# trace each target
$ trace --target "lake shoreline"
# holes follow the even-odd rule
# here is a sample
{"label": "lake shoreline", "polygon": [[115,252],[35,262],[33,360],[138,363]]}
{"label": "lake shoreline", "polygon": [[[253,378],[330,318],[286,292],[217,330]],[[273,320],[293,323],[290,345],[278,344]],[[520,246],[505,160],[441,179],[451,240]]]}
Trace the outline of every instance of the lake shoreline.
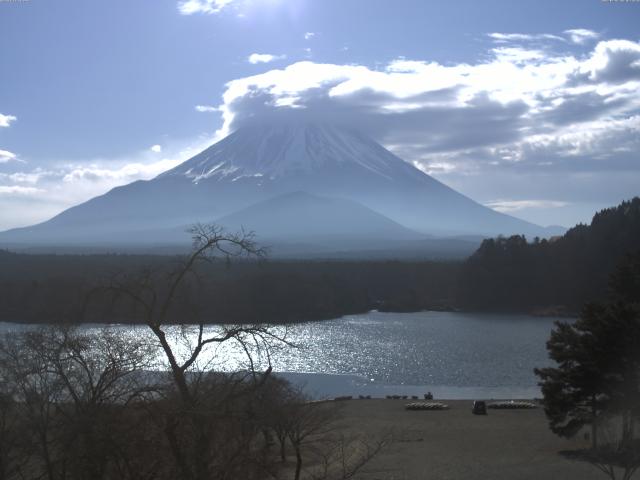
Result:
{"label": "lake shoreline", "polygon": [[[311,318],[294,321],[280,322],[266,322],[262,325],[282,326],[326,322],[349,316],[362,315],[376,312],[394,314],[442,312],[447,313],[455,313],[505,316],[509,315],[545,318],[565,318],[569,319],[579,317],[580,312],[574,312],[561,307],[553,307],[528,310],[468,310],[454,307],[403,309],[389,310],[382,308],[372,308],[367,310],[353,311],[337,315],[318,318]],[[92,322],[33,322],[25,320],[5,319],[0,319],[0,323],[27,325],[55,326],[59,325],[68,326],[105,325],[138,326],[146,326],[145,322],[119,321],[113,321],[109,323]],[[204,322],[204,326],[223,325],[238,325],[238,323]],[[168,326],[179,325],[175,323],[167,323]]]}
{"label": "lake shoreline", "polygon": [[360,397],[370,397],[370,399],[386,399],[390,396],[401,396],[410,401],[414,397],[423,401],[425,394],[430,393],[437,399],[446,398],[450,400],[511,400],[534,399],[542,397],[539,386],[517,386],[497,385],[493,386],[469,385],[417,385],[376,382],[361,375],[317,373],[313,372],[288,372],[274,371],[272,374],[288,381],[314,400],[330,400],[340,397],[346,397],[350,396],[356,399]]}
{"label": "lake shoreline", "polygon": [[[557,318],[524,316],[438,312],[403,313],[399,314],[372,311],[362,315],[349,315],[338,319],[273,327],[274,334],[287,340],[287,344],[272,345],[271,355],[259,357],[259,351],[255,352],[254,365],[257,371],[266,371],[269,367],[298,386],[311,398],[318,399],[349,395],[382,398],[395,395],[421,398],[430,391],[438,398],[479,399],[506,398],[531,398],[541,396],[534,370],[551,364],[545,346]],[[203,365],[216,364],[215,370],[223,372],[245,371],[247,367],[246,352],[234,341],[203,352],[200,361]],[[80,329],[89,332],[105,327],[139,339],[145,337],[155,344],[156,339],[144,324],[83,324]],[[188,345],[184,340],[197,335],[197,329],[166,325],[167,337],[178,355],[188,354]],[[0,329],[17,331],[38,328],[34,325],[0,324]],[[151,370],[163,371],[165,363],[162,352],[157,351]],[[205,328],[205,335],[219,335],[224,327],[219,325]]]}

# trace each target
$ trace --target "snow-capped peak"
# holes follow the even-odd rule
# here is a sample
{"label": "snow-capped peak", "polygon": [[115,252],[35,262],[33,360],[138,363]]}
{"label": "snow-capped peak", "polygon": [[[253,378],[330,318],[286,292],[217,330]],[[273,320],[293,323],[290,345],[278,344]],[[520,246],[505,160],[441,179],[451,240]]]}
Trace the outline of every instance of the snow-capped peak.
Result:
{"label": "snow-capped peak", "polygon": [[287,176],[312,174],[329,169],[348,167],[355,167],[391,181],[400,174],[415,177],[424,175],[369,138],[353,130],[326,124],[307,123],[295,124],[256,125],[242,128],[162,176],[185,176],[197,183],[207,179],[234,181],[246,178],[268,179],[273,180]]}

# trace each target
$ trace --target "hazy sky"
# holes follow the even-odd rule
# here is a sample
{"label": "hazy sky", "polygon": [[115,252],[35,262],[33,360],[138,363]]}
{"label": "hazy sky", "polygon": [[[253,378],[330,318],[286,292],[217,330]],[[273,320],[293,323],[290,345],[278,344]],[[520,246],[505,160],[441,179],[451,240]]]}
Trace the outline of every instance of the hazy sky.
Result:
{"label": "hazy sky", "polygon": [[152,177],[192,155],[249,119],[289,115],[291,111],[313,118],[348,120],[408,161],[475,200],[536,223],[569,225],[589,219],[594,211],[640,193],[640,2],[588,0],[572,1],[523,1],[231,0],[104,0],[0,0],[0,229],[34,223],[120,184]]}

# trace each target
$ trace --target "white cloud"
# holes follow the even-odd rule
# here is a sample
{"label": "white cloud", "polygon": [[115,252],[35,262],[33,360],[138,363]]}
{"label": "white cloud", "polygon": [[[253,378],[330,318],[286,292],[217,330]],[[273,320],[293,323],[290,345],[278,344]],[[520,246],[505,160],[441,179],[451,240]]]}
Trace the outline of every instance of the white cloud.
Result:
{"label": "white cloud", "polygon": [[547,41],[551,40],[558,41],[566,41],[563,37],[557,35],[544,33],[542,34],[533,34],[511,33],[504,33],[494,32],[487,35],[497,43],[523,42],[540,41]]}
{"label": "white cloud", "polygon": [[7,182],[23,184],[36,184],[41,181],[44,177],[55,175],[54,172],[49,171],[41,168],[37,168],[29,172],[0,173],[0,182],[4,183]]}
{"label": "white cloud", "polygon": [[[610,192],[611,204],[618,201],[617,195],[631,196],[637,194],[640,172],[637,154],[640,149],[640,43],[621,39],[599,41],[586,52],[576,53],[573,44],[555,35],[496,34],[501,41],[476,62],[443,64],[425,59],[398,59],[376,68],[351,64],[343,65],[302,61],[256,75],[228,81],[220,107],[224,123],[218,135],[225,135],[244,125],[261,121],[310,120],[342,123],[359,128],[414,165],[483,202],[495,202],[496,192],[512,200],[531,202],[531,198],[571,202],[570,208],[576,208],[572,196],[600,198],[602,189]],[[563,182],[581,185],[588,194],[582,194],[576,187],[566,199],[557,196]],[[479,186],[490,185],[498,173],[505,179],[499,186],[505,190],[514,189],[509,195]],[[520,205],[525,213],[543,211],[529,203]],[[551,176],[538,185],[530,179],[543,174]],[[539,194],[545,184],[557,186],[556,190]],[[601,179],[602,185],[591,183],[590,176]],[[623,177],[624,189],[615,187]],[[515,208],[504,204],[498,208]]]}
{"label": "white cloud", "polygon": [[306,32],[304,35],[304,39],[306,40],[310,40],[312,38],[316,35],[314,32]]}
{"label": "white cloud", "polygon": [[162,146],[158,144],[157,144],[150,147],[150,151],[154,152],[155,153],[161,153],[162,151]]}
{"label": "white cloud", "polygon": [[182,160],[168,159],[163,159],[158,161],[149,163],[129,163],[115,168],[111,168],[98,164],[94,164],[78,166],[70,166],[69,171],[63,175],[62,181],[68,183],[86,182],[107,183],[122,184],[131,182],[136,180],[152,178],[165,171],[178,165]]}
{"label": "white cloud", "polygon": [[4,150],[0,150],[0,164],[6,163],[13,160],[16,160],[17,156],[13,153],[9,151]]}
{"label": "white cloud", "polygon": [[273,61],[282,59],[286,58],[286,55],[282,55],[264,54],[253,53],[247,58],[248,62],[252,64],[265,63],[269,63]]}
{"label": "white cloud", "polygon": [[178,9],[181,14],[186,15],[190,15],[198,13],[211,14],[219,13],[221,11],[230,4],[234,2],[234,0],[186,0],[178,2]]}
{"label": "white cloud", "polygon": [[542,200],[495,200],[484,203],[486,204],[484,205],[504,213],[510,213],[519,211],[525,209],[544,209],[565,207],[570,204],[564,201]]}
{"label": "white cloud", "polygon": [[[64,210],[110,190],[115,187],[135,181],[149,179],[179,164],[182,160],[168,158],[148,163],[135,162],[111,165],[107,162],[95,163],[84,165],[74,164],[57,166],[48,170],[37,169],[0,175],[0,230],[34,224],[48,219]],[[194,152],[190,150],[187,155],[190,157]]]}
{"label": "white cloud", "polygon": [[517,47],[508,47],[498,47],[491,50],[497,61],[516,63],[530,62],[534,60],[545,60],[546,55],[543,51],[535,49],[528,49]]}
{"label": "white cloud", "polygon": [[215,112],[219,111],[219,108],[214,106],[204,105],[195,105],[195,110],[199,112]]}
{"label": "white cloud", "polygon": [[586,29],[570,29],[563,32],[567,34],[572,42],[581,45],[586,43],[589,41],[595,40],[599,38],[600,34],[594,31]]}
{"label": "white cloud", "polygon": [[11,115],[7,115],[0,113],[0,127],[9,127],[11,123],[17,120],[16,116]]}
{"label": "white cloud", "polygon": [[163,158],[158,159],[158,154],[147,149],[122,158],[96,159],[81,163],[55,163],[46,168],[8,172],[0,172],[0,230],[37,223],[48,219],[65,209],[107,192],[112,188],[139,180],[148,180],[190,158],[201,151],[215,140],[210,137],[200,137],[173,144],[164,145],[162,151]]}
{"label": "white cloud", "polygon": [[42,190],[37,188],[31,187],[26,187],[17,185],[13,185],[5,186],[0,185],[0,196],[29,196],[39,194],[43,192]]}
{"label": "white cloud", "polygon": [[340,119],[357,124],[378,138],[390,143],[401,137],[406,138],[399,144],[405,144],[415,136],[426,152],[466,150],[471,146],[511,145],[515,142],[547,133],[555,136],[568,127],[572,133],[594,127],[589,122],[598,119],[627,118],[640,107],[640,44],[625,40],[600,41],[588,57],[578,58],[569,53],[559,54],[537,49],[501,46],[491,50],[489,59],[473,64],[442,65],[436,62],[400,59],[391,62],[384,68],[375,70],[359,65],[324,64],[307,61],[229,82],[220,107],[224,120],[223,135],[249,121],[289,115]]}
{"label": "white cloud", "polygon": [[575,80],[610,84],[623,83],[640,80],[640,43],[627,40],[618,39],[614,40],[602,41],[597,44],[589,58],[585,61],[579,63]]}
{"label": "white cloud", "polygon": [[[0,164],[7,163],[11,161],[17,160],[17,156],[12,152],[5,150],[0,149]],[[16,117],[12,115],[7,115],[0,113],[0,127],[9,127],[12,122],[16,121]]]}
{"label": "white cloud", "polygon": [[454,163],[450,163],[445,161],[437,161],[425,162],[413,161],[412,164],[417,168],[421,170],[429,175],[439,174],[452,172],[458,169]]}

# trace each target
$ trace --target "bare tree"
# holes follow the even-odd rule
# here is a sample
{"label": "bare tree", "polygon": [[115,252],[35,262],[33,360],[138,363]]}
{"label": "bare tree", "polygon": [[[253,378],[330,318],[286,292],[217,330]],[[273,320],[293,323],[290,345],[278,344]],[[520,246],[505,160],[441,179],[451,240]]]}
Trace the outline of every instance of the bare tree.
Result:
{"label": "bare tree", "polygon": [[303,448],[312,443],[326,440],[326,436],[335,428],[333,422],[337,415],[336,404],[300,402],[289,406],[288,437],[296,455],[295,480],[299,480],[303,465]]}
{"label": "bare tree", "polygon": [[82,333],[73,328],[49,327],[5,335],[0,342],[0,368],[6,392],[2,408],[12,408],[11,421],[17,424],[18,438],[13,448],[19,447],[19,457],[13,456],[14,467],[7,478],[46,478],[50,480],[93,478],[111,478],[115,463],[122,460],[121,444],[125,435],[117,429],[126,425],[123,419],[125,405],[141,392],[141,374],[150,356],[148,346],[137,339],[123,336],[109,330],[90,333]]}
{"label": "bare tree", "polygon": [[[3,377],[0,381],[0,480],[8,480],[16,477],[24,467],[28,460],[28,455],[25,455],[25,439],[21,428],[20,415],[20,405],[15,401],[13,387]],[[0,376],[4,377],[1,372]]]}
{"label": "bare tree", "polygon": [[284,383],[278,386],[278,393],[275,399],[276,405],[268,404],[270,414],[271,426],[279,441],[281,463],[286,461],[286,444],[290,445],[295,456],[294,470],[291,474],[295,480],[299,480],[304,477],[314,480],[344,480],[355,477],[390,441],[390,435],[374,436],[355,431],[347,433],[341,422],[341,404],[331,401],[312,401],[300,391],[290,385]]}
{"label": "bare tree", "polygon": [[599,428],[602,439],[595,448],[560,452],[568,459],[585,462],[593,466],[612,480],[630,480],[640,467],[640,439],[635,438],[632,432],[628,432],[630,420],[621,415],[609,414],[601,418]]}
{"label": "bare tree", "polygon": [[11,398],[19,405],[20,425],[28,439],[21,463],[27,465],[30,472],[37,478],[45,478],[52,480],[60,478],[57,448],[54,435],[57,425],[55,410],[56,403],[62,400],[62,385],[59,380],[48,374],[47,367],[30,347],[29,339],[33,338],[32,332],[5,334],[0,343],[0,365],[5,385],[9,386]]}
{"label": "bare tree", "polygon": [[[222,425],[227,429],[233,428],[227,421],[230,415],[237,415],[230,406],[232,402],[241,403],[260,388],[271,371],[270,349],[275,343],[286,342],[285,336],[259,323],[248,325],[225,325],[218,328],[206,328],[211,322],[198,310],[197,301],[189,301],[193,294],[206,295],[206,278],[201,272],[202,265],[220,258],[227,260],[244,257],[263,258],[266,252],[256,244],[252,233],[228,234],[219,226],[198,224],[190,230],[193,240],[193,251],[171,271],[163,275],[156,271],[148,270],[132,275],[116,275],[103,290],[112,294],[114,302],[125,301],[150,329],[158,343],[168,366],[177,395],[168,394],[165,413],[159,417],[164,421],[163,429],[181,478],[192,480],[216,478],[229,478],[236,465],[246,466],[252,436],[240,435],[244,440],[235,443],[227,430],[226,440],[219,440]],[[248,363],[246,373],[223,375],[208,372],[198,364],[206,349],[228,343],[235,343],[245,354]],[[177,328],[184,338],[190,340],[186,353],[179,351],[171,340],[171,332]],[[267,366],[265,371],[259,373],[253,359],[256,354],[266,359]]]}
{"label": "bare tree", "polygon": [[345,480],[353,478],[359,473],[390,443],[391,434],[371,437],[360,434],[347,435],[340,433],[326,442],[326,448],[316,453],[320,458],[317,468],[309,473],[312,480]]}

